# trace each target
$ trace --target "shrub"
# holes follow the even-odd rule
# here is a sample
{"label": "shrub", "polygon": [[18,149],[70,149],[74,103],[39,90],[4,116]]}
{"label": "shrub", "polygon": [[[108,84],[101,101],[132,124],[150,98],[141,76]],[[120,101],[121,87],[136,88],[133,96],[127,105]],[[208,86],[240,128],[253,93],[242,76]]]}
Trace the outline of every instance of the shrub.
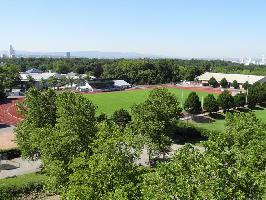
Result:
{"label": "shrub", "polygon": [[215,95],[209,94],[204,98],[204,100],[203,107],[206,111],[211,113],[213,112],[217,112],[219,110],[219,106],[217,101],[214,96]]}
{"label": "shrub", "polygon": [[26,174],[28,175],[24,175],[13,178],[9,178],[0,180],[0,199],[4,199],[7,200],[12,199],[16,199],[23,194],[28,194],[34,191],[40,191],[43,189],[44,181],[47,177],[41,174]]}
{"label": "shrub", "polygon": [[219,95],[217,100],[220,107],[225,111],[229,109],[234,107],[234,100],[232,96],[228,91],[225,91]]}
{"label": "shrub", "polygon": [[221,87],[223,88],[227,88],[228,86],[228,80],[227,82],[226,78],[223,78],[220,83]]}
{"label": "shrub", "polygon": [[198,96],[195,92],[191,92],[185,102],[184,107],[184,108],[188,113],[193,114],[197,114],[201,113],[202,110],[200,101]]}
{"label": "shrub", "polygon": [[232,86],[236,89],[240,88],[239,87],[239,84],[235,79],[232,84]]}
{"label": "shrub", "polygon": [[127,110],[123,109],[118,109],[120,110],[115,111],[112,116],[112,119],[119,127],[124,128],[126,125],[127,124],[131,121],[131,116]]}
{"label": "shrub", "polygon": [[250,85],[247,80],[243,85],[243,87],[246,91]]}
{"label": "shrub", "polygon": [[245,94],[241,93],[238,94],[233,97],[234,99],[234,106],[237,107],[244,107],[246,103],[246,99]]}
{"label": "shrub", "polygon": [[213,77],[211,77],[208,82],[209,85],[213,87],[217,87],[218,85],[218,84],[217,80]]}

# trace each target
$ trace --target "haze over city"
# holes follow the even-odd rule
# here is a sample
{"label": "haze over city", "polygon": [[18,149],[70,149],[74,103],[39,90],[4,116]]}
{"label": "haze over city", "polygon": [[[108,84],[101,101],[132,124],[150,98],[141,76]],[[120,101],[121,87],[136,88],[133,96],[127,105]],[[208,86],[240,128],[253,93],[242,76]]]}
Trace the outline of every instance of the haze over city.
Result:
{"label": "haze over city", "polygon": [[158,0],[137,1],[107,0],[92,1],[79,0],[73,1],[53,0],[39,1],[29,0],[23,1],[15,0],[13,1],[2,1],[0,14],[1,22],[0,43],[0,50],[8,50],[10,44],[14,45],[17,50],[45,52],[90,51],[117,52],[135,52],[141,54],[166,57],[201,58],[239,58],[246,57],[261,58],[266,52],[266,37],[265,14],[266,2],[261,0],[249,1],[242,1],[238,0],[232,1],[227,0],[218,2],[209,0],[198,1],[194,0],[184,1],[165,0],[163,4]]}

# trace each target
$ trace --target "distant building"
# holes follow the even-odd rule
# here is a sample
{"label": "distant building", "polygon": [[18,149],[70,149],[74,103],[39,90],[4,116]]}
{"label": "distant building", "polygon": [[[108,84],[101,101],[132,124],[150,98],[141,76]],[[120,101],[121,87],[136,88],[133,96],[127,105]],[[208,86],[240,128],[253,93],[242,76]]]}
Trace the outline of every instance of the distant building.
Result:
{"label": "distant building", "polygon": [[9,58],[15,58],[16,56],[14,48],[13,49],[12,45],[10,45],[9,52]]}
{"label": "distant building", "polygon": [[266,81],[266,76],[247,75],[241,74],[231,74],[215,73],[207,72],[195,78],[203,85],[208,85],[208,81],[213,77],[217,80],[218,84],[224,77],[228,82],[230,87],[232,84],[235,79],[239,84],[241,89],[244,83],[248,82],[249,84],[253,84],[257,82],[261,83],[265,83]]}
{"label": "distant building", "polygon": [[81,92],[107,92],[124,90],[131,87],[131,85],[125,81],[123,80],[119,80],[101,79],[93,79],[95,80],[86,81],[84,85],[77,87],[77,91],[78,90]]}
{"label": "distant building", "polygon": [[41,89],[45,86],[42,83],[43,80],[47,80],[51,77],[61,78],[60,77],[62,76],[59,74],[50,72],[46,72],[42,73],[43,72],[37,69],[33,68],[25,72],[21,72],[20,74],[21,82],[21,89],[26,89],[27,85],[28,80],[29,82],[29,77],[33,78],[35,83],[34,84],[37,89]]}
{"label": "distant building", "polygon": [[71,53],[70,52],[66,52],[66,58],[70,58],[71,57]]}

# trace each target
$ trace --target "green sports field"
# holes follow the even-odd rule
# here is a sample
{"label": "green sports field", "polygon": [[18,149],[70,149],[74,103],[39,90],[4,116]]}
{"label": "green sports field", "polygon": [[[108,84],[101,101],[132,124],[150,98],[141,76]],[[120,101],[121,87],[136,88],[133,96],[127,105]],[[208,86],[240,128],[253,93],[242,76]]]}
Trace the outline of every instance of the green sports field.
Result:
{"label": "green sports field", "polygon": [[[150,91],[149,89],[144,89],[142,90],[137,90],[113,92],[106,93],[88,94],[84,94],[85,97],[89,99],[98,107],[97,114],[104,113],[110,116],[116,110],[123,108],[129,111],[131,107],[135,104],[143,102],[147,98]],[[217,130],[224,131],[224,119],[217,119],[211,123],[192,123],[198,126],[206,128],[210,130]],[[169,92],[170,91],[177,96],[181,106],[191,91],[173,88],[169,88]],[[253,111],[258,118],[266,122],[266,109],[257,110]],[[209,93],[203,92],[197,92],[200,98],[200,100],[205,97]]]}
{"label": "green sports field", "polygon": [[[101,93],[93,94],[85,94],[85,97],[89,99],[98,107],[97,112],[98,114],[103,112],[109,115],[110,116],[114,111],[119,109],[122,108],[126,109],[130,111],[130,108],[135,104],[143,102],[148,96],[150,89],[145,89],[141,90],[122,91],[116,92]],[[172,88],[168,89],[170,91],[177,96],[180,103],[184,102],[188,95],[191,91]],[[205,97],[208,93],[202,92],[197,92],[200,98],[200,100]]]}

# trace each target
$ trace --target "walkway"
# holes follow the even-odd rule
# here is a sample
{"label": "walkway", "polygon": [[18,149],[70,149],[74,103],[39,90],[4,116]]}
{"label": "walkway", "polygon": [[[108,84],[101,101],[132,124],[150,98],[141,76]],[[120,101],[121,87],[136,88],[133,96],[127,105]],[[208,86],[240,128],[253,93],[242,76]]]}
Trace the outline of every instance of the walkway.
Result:
{"label": "walkway", "polygon": [[10,170],[0,170],[0,179],[17,176],[26,174],[33,173],[41,171],[41,162],[40,160],[34,161],[24,160],[20,158],[16,158],[12,160],[4,160],[0,161],[0,167],[4,165],[8,165],[10,168]]}

